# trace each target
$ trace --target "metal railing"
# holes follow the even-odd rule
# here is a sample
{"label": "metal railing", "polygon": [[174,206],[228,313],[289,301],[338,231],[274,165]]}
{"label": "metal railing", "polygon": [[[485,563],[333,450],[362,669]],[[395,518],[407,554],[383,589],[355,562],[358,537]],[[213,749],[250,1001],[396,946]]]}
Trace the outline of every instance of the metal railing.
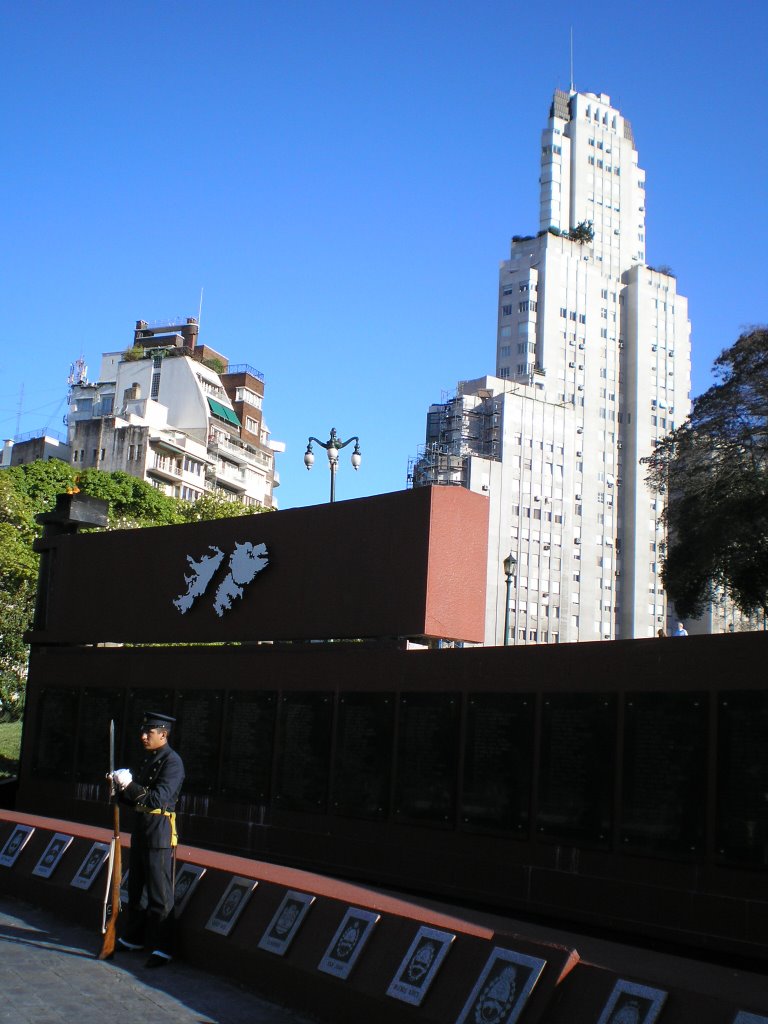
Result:
{"label": "metal railing", "polygon": [[265,380],[264,375],[249,364],[229,364],[226,370],[226,374],[246,373],[263,382]]}
{"label": "metal railing", "polygon": [[30,431],[23,434],[18,434],[13,436],[14,443],[19,443],[38,438],[48,437],[66,444],[67,438],[58,431],[42,427],[35,430]]}

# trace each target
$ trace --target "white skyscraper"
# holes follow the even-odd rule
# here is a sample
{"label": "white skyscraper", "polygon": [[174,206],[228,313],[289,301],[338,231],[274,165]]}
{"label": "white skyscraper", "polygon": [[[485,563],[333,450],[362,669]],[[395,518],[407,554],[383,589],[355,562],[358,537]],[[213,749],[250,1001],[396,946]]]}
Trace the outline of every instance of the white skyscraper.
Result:
{"label": "white skyscraper", "polygon": [[605,95],[556,92],[542,139],[538,235],[513,238],[510,257],[500,267],[496,376],[459,384],[456,396],[429,409],[426,446],[413,467],[413,484],[455,483],[489,494],[491,508],[486,644],[503,644],[507,588],[502,562],[510,552],[516,561],[510,584],[509,643],[535,643],[653,636],[667,625],[667,602],[658,577],[664,537],[659,520],[664,497],[649,491],[640,460],[651,452],[654,440],[682,422],[689,412],[690,334],[686,299],[677,293],[675,277],[645,264],[645,174],[638,164],[631,126]]}

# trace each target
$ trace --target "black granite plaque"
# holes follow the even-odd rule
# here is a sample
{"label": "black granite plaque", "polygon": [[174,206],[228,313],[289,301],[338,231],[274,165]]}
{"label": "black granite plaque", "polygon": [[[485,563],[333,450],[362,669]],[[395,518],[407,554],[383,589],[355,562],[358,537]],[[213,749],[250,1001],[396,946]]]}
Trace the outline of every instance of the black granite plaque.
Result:
{"label": "black granite plaque", "polygon": [[185,770],[184,793],[211,793],[216,789],[221,748],[221,734],[223,703],[223,690],[188,690],[177,693],[175,739],[174,745],[183,759]]}
{"label": "black granite plaque", "polygon": [[37,715],[37,734],[31,771],[38,777],[72,780],[74,772],[75,740],[78,716],[79,690],[62,687],[47,687],[41,692]]}
{"label": "black granite plaque", "polygon": [[275,801],[278,808],[295,811],[326,813],[327,808],[333,707],[331,694],[319,692],[284,694],[279,703],[277,760]]}
{"label": "black granite plaque", "polygon": [[354,693],[339,694],[335,755],[333,764],[331,810],[345,816],[376,819],[388,816],[393,752],[394,695],[385,693]]}
{"label": "black granite plaque", "polygon": [[718,855],[728,861],[768,867],[768,723],[768,690],[734,692],[722,695],[718,701],[718,746],[716,830]]}
{"label": "black granite plaque", "polygon": [[603,845],[610,844],[613,824],[613,791],[616,762],[616,703],[613,695],[593,693],[555,694],[545,696],[542,709],[541,744],[539,767],[538,809],[536,827],[539,834],[575,841],[582,841]]}
{"label": "black granite plaque", "polygon": [[270,798],[272,761],[277,698],[274,692],[233,691],[228,694],[224,730],[224,749],[227,753],[222,762],[220,790],[222,794],[252,801],[267,803]]}
{"label": "black granite plaque", "polygon": [[397,820],[453,825],[455,821],[459,746],[460,695],[447,693],[431,694],[415,694],[400,697],[395,792],[395,812]]}
{"label": "black granite plaque", "polygon": [[535,699],[532,695],[503,694],[473,694],[468,698],[464,747],[463,793],[461,803],[460,820],[462,827],[510,831],[521,838],[528,835],[532,773]]}
{"label": "black granite plaque", "polygon": [[651,692],[627,695],[625,702],[624,758],[620,837],[623,847],[653,852],[695,855],[703,852],[706,804],[708,707],[706,694],[666,693]]}
{"label": "black granite plaque", "polygon": [[103,782],[109,767],[109,729],[110,721],[115,721],[115,737],[121,736],[124,698],[124,690],[104,687],[84,689],[81,703],[76,760],[76,777],[78,782]]}

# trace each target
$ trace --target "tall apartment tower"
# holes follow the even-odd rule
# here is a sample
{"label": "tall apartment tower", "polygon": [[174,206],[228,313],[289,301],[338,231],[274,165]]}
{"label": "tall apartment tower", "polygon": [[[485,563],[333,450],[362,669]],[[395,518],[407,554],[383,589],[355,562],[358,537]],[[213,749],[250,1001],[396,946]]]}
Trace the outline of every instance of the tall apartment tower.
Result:
{"label": "tall apartment tower", "polygon": [[[413,485],[453,482],[488,494],[491,506],[486,627],[486,644],[503,644],[508,620],[508,643],[535,643],[653,636],[668,627],[666,598],[658,575],[665,537],[660,519],[664,497],[649,490],[641,460],[651,452],[655,439],[681,423],[689,413],[690,331],[686,299],[677,293],[675,277],[664,268],[654,269],[645,264],[645,173],[639,166],[631,125],[604,95],[556,92],[541,143],[539,234],[513,237],[510,256],[500,266],[495,376],[460,383],[455,395],[429,409],[426,444],[410,469]],[[502,563],[509,553],[515,560],[506,615],[508,586]]]}

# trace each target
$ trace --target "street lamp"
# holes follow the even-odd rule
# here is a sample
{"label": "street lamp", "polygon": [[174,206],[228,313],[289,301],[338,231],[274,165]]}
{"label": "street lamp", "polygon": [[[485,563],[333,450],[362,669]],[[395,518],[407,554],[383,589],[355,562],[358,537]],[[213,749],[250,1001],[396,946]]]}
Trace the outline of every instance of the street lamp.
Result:
{"label": "street lamp", "polygon": [[325,449],[329,460],[330,480],[330,503],[335,502],[335,476],[338,464],[338,452],[354,441],[355,444],[351,458],[352,467],[357,471],[361,464],[362,458],[360,450],[359,438],[354,436],[343,442],[338,436],[334,427],[332,428],[328,442],[323,442],[313,436],[308,437],[308,445],[304,457],[304,461],[307,471],[311,469],[314,463],[314,456],[312,442],[317,443],[321,448]]}
{"label": "street lamp", "polygon": [[504,632],[504,646],[509,645],[511,587],[516,574],[516,570],[517,560],[511,551],[503,561],[503,567],[506,578],[506,602]]}

